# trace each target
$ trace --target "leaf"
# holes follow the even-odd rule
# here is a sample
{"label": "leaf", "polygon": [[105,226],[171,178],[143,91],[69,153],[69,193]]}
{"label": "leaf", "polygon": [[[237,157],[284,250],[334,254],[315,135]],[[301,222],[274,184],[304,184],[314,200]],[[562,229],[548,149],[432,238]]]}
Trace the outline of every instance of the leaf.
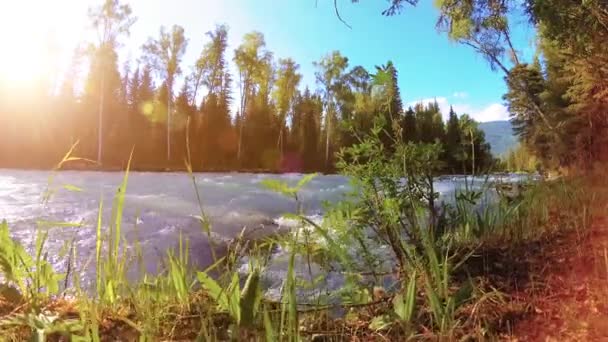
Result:
{"label": "leaf", "polygon": [[410,278],[405,295],[401,294],[397,295],[393,300],[393,308],[395,312],[400,319],[405,322],[410,322],[412,318],[414,312],[416,297],[416,276],[415,271],[410,277]]}
{"label": "leaf", "polygon": [[110,302],[110,303],[114,303],[116,299],[114,289],[114,285],[112,280],[108,280],[106,283],[105,290],[106,291],[105,294],[106,300]]}
{"label": "leaf", "polygon": [[244,326],[249,326],[253,325],[254,320],[258,305],[261,299],[260,283],[259,285],[260,277],[259,271],[256,267],[249,275],[244,286],[242,291],[240,304],[241,316],[241,321]]}
{"label": "leaf", "polygon": [[75,157],[68,157],[64,159],[63,158],[62,162],[79,161],[85,161],[90,162],[96,164],[97,164],[97,162],[93,160],[85,158]]}
{"label": "leaf", "polygon": [[211,235],[211,224],[209,219],[204,215],[192,215],[192,217],[196,219],[200,222],[203,232],[209,236]]}
{"label": "leaf", "polygon": [[269,313],[266,309],[263,314],[264,322],[264,328],[266,335],[266,341],[269,342],[273,342],[278,340],[275,337],[275,333]]}
{"label": "leaf", "polygon": [[65,189],[69,191],[78,192],[80,192],[85,191],[81,188],[73,185],[68,184],[64,184],[63,187]]}
{"label": "leaf", "polygon": [[37,221],[37,225],[42,228],[47,227],[60,227],[64,228],[75,227],[82,227],[84,223],[68,222],[64,222],[56,221],[58,222],[48,221]]}
{"label": "leaf", "polygon": [[296,193],[296,189],[292,188],[286,183],[282,181],[274,179],[265,179],[261,181],[261,185],[265,188],[276,193],[282,194],[289,197],[294,197]]}
{"label": "leaf", "polygon": [[312,173],[304,176],[299,180],[295,188],[296,189],[299,191],[299,190],[305,186],[311,181],[319,174],[316,173]]}
{"label": "leaf", "polygon": [[231,283],[229,287],[229,291],[230,297],[228,298],[229,310],[232,316],[235,320],[237,324],[240,324],[241,320],[240,294],[239,285],[239,280],[238,273],[234,271]]}
{"label": "leaf", "polygon": [[376,331],[385,330],[393,323],[388,315],[380,315],[382,316],[377,316],[372,319],[369,325],[369,329]]}
{"label": "leaf", "polygon": [[26,293],[28,289],[25,280],[28,278],[30,270],[34,265],[33,260],[20,243],[11,238],[8,225],[6,221],[2,221],[0,225],[0,274],[2,274],[6,281],[12,281],[16,283],[21,293]]}
{"label": "leaf", "polygon": [[119,256],[119,249],[121,234],[121,229],[122,219],[124,208],[125,196],[128,183],[130,168],[133,157],[133,148],[132,148],[127,164],[126,169],[124,173],[123,180],[120,185],[115,195],[114,200],[114,206],[112,212],[112,217],[114,225],[110,228],[113,229],[115,234],[115,239],[113,243],[114,250],[109,252],[112,253],[113,251],[113,257],[117,260]]}
{"label": "leaf", "polygon": [[67,256],[71,249],[73,242],[73,238],[70,242],[70,240],[65,240],[61,248],[58,253],[58,256],[63,259],[64,258]]}
{"label": "leaf", "polygon": [[406,320],[407,314],[407,310],[406,297],[401,293],[400,293],[394,297],[392,302],[393,304],[393,309],[397,316],[401,318],[402,320]]}
{"label": "leaf", "polygon": [[375,85],[383,86],[384,85],[391,81],[391,74],[387,71],[380,68],[377,68],[377,73],[374,75],[372,75],[373,83]]}
{"label": "leaf", "polygon": [[204,271],[204,273],[207,273],[216,268],[227,258],[224,256],[220,258],[218,258],[218,259],[215,263],[207,267]]}
{"label": "leaf", "polygon": [[188,293],[188,287],[184,280],[184,276],[181,265],[177,259],[170,253],[168,256],[169,264],[169,273],[175,290],[178,298],[181,302],[182,301],[186,300]]}
{"label": "leaf", "polygon": [[435,320],[435,324],[440,327],[443,323],[443,320],[445,316],[445,312],[438,295],[436,291],[433,287],[430,281],[428,276],[425,277],[426,291],[429,302],[431,311]]}
{"label": "leaf", "polygon": [[[284,295],[287,306],[288,328],[290,333],[297,337],[298,325],[297,297],[296,295],[296,282],[297,282],[295,270],[295,266],[296,246],[298,238],[299,230],[297,230],[295,235],[291,241],[291,251],[289,257],[287,276],[285,282],[285,291]],[[281,322],[282,321],[285,313],[285,307],[283,305]]]}
{"label": "leaf", "polygon": [[46,292],[52,295],[58,293],[59,289],[59,281],[65,276],[55,273],[52,267],[49,263],[45,261],[40,265],[40,269],[37,272],[37,276],[40,277],[40,287],[46,288]]}
{"label": "leaf", "polygon": [[102,238],[101,233],[102,223],[103,201],[103,196],[101,196],[98,209],[98,213],[96,229],[96,260],[95,258],[96,266],[96,289],[99,296],[101,293],[101,265],[102,262],[101,257]]}
{"label": "leaf", "polygon": [[310,225],[315,228],[316,233],[317,232],[326,240],[332,251],[336,253],[343,265],[348,265],[348,259],[344,250],[338,243],[336,243],[334,239],[330,236],[328,231],[310,219],[304,216],[300,215],[285,215],[285,217],[292,218],[297,218]]}
{"label": "leaf", "polygon": [[197,272],[197,277],[202,286],[208,291],[210,296],[215,299],[222,310],[229,310],[227,297],[224,291],[216,281],[203,272]]}

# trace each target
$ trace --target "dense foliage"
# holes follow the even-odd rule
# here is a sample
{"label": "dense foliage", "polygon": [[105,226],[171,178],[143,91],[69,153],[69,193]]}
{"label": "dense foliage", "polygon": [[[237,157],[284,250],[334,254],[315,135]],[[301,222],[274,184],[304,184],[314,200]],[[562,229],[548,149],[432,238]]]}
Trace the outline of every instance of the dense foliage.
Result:
{"label": "dense foliage", "polygon": [[[298,63],[289,58],[276,58],[266,45],[263,33],[253,31],[245,35],[233,54],[228,49],[228,26],[219,25],[205,37],[207,42],[193,66],[186,66],[181,62],[189,42],[182,27],[161,28],[157,37],[151,37],[142,48],[140,59],[127,61],[121,68],[118,62],[119,49],[124,44],[135,19],[129,7],[116,0],[105,0],[103,5],[90,11],[90,20],[100,39],[75,52],[71,67],[58,84],[49,83],[25,94],[22,90],[0,82],[0,91],[4,96],[0,105],[0,121],[5,128],[0,138],[0,167],[50,167],[78,140],[75,154],[96,161],[103,168],[122,168],[134,146],[133,169],[182,169],[189,149],[193,170],[334,171],[336,153],[356,142],[356,135],[369,134],[376,118],[383,118],[381,138],[387,151],[393,150],[391,137],[398,129],[407,141],[430,143],[438,141],[442,147],[443,172],[469,172],[474,158],[477,168],[486,170],[493,162],[483,134],[468,116],[452,113],[446,127],[436,103],[417,105],[413,108],[404,108],[397,81],[397,71],[391,60],[370,72],[361,66],[350,66],[348,58],[336,51],[328,54],[315,63],[318,90],[303,87]],[[230,72],[229,63],[235,63],[236,75]]]}
{"label": "dense foliage", "polygon": [[[328,205],[323,220],[318,224],[302,213],[299,192],[315,175],[304,176],[295,186],[267,178],[262,184],[296,203],[297,213],[285,216],[303,223],[282,237],[272,236],[258,243],[244,240],[244,231],[226,248],[226,254],[205,271],[191,268],[189,243],[179,235],[177,248],[167,250],[157,276],[140,269],[141,281],[131,281],[128,274],[143,262],[142,246],[136,241],[131,249],[121,229],[129,171],[116,192],[109,219],[100,212],[95,227],[95,253],[87,260],[78,260],[74,240],[67,240],[58,257],[67,259],[65,274],[52,269],[46,246],[49,229],[37,229],[31,253],[11,236],[7,222],[0,223],[0,335],[7,340],[219,340],[299,341],[304,340],[513,340],[513,324],[535,312],[546,321],[546,314],[535,305],[537,296],[555,297],[551,284],[537,274],[553,261],[561,265],[573,249],[561,254],[545,253],[543,246],[580,246],[583,238],[598,238],[590,228],[605,211],[606,193],[595,184],[568,179],[506,187],[491,183],[466,186],[455,191],[452,203],[441,202],[433,181],[436,174],[448,170],[479,170],[490,163],[487,144],[475,121],[452,110],[445,125],[436,103],[403,109],[393,64],[378,66],[372,76],[363,67],[348,68],[348,59],[335,52],[318,62],[319,93],[299,92],[297,65],[289,59],[281,60],[277,69],[260,33],[247,34],[233,57],[239,71],[240,105],[234,123],[230,114],[232,76],[226,71],[226,27],[218,27],[185,85],[174,99],[172,90],[186,43],[183,31],[177,26],[146,43],[146,63],[132,72],[117,70],[115,50],[118,37],[126,33],[132,21],[129,8],[109,0],[93,19],[104,31],[100,43],[91,49],[91,69],[81,98],[52,94],[46,99],[66,120],[70,129],[41,122],[24,132],[25,116],[16,116],[4,139],[14,139],[20,145],[8,145],[17,162],[43,161],[59,151],[35,149],[35,141],[53,146],[81,139],[80,152],[107,165],[118,163],[126,145],[144,146],[140,165],[175,166],[191,144],[195,167],[276,167],[293,155],[294,169],[330,169],[334,165],[353,182],[352,192],[341,202]],[[508,168],[531,170],[533,162],[529,150],[539,154],[543,162],[559,165],[593,161],[600,155],[603,66],[590,62],[602,56],[606,7],[592,0],[578,4],[560,0],[529,1],[527,9],[541,26],[544,62],[520,63],[509,39],[505,16],[510,1],[490,0],[469,1],[440,0],[441,27],[449,29],[450,37],[479,50],[495,68],[504,70],[509,90],[506,96],[517,131],[526,146],[510,153],[505,162]],[[264,275],[274,261],[286,268],[278,301],[264,297]],[[48,108],[18,98],[7,107],[21,115]],[[194,175],[190,174],[201,211],[197,218],[210,238],[212,228],[201,204]],[[38,221],[39,227],[82,228],[84,223]],[[92,290],[79,286],[84,267],[94,270]],[[415,4],[417,0],[392,0],[385,14],[395,14],[403,3]],[[500,58],[511,49],[514,67],[507,68]],[[245,251],[249,256],[245,270],[236,262]],[[485,201],[491,186],[499,196],[492,202]],[[602,246],[602,259],[584,259],[600,266],[607,254]],[[273,259],[275,251],[285,251],[288,259]],[[337,282],[342,285],[337,294],[326,285]],[[68,153],[58,165],[77,159]],[[76,89],[67,77],[64,89]],[[331,320],[336,308],[345,315]],[[81,190],[63,183],[65,191]],[[49,184],[47,199],[56,189]],[[577,282],[573,293],[580,302]],[[206,89],[201,101],[196,92]],[[300,273],[295,265],[309,268]],[[314,289],[307,297],[301,290]],[[155,86],[154,72],[161,85]]]}
{"label": "dense foliage", "polygon": [[[486,59],[492,68],[504,73],[508,89],[504,97],[517,133],[530,152],[536,155],[546,167],[554,168],[579,166],[588,167],[597,161],[605,161],[605,154],[608,101],[608,44],[608,2],[601,0],[572,1],[566,0],[481,0],[477,1],[441,0],[434,3],[439,10],[437,28],[448,35],[450,39],[472,48]],[[515,46],[512,34],[514,25],[521,23],[535,27],[537,34],[537,54],[534,60],[525,61],[522,52],[524,48]],[[419,0],[390,0],[390,7],[382,14],[395,15],[405,9],[406,5],[416,5]]]}
{"label": "dense foliage", "polygon": [[501,159],[501,169],[512,172],[538,172],[543,173],[544,170],[542,169],[540,161],[533,155],[531,154],[525,146],[520,145],[515,148],[508,151]]}

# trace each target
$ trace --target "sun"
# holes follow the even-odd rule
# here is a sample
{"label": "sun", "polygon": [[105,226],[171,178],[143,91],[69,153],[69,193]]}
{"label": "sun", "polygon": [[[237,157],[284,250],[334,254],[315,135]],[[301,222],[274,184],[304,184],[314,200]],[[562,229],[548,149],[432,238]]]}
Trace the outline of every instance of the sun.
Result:
{"label": "sun", "polygon": [[19,83],[19,85],[31,83],[35,82],[41,78],[46,71],[44,67],[45,56],[45,52],[41,49],[33,44],[29,41],[22,40],[18,41],[2,40],[0,45],[8,48],[0,57],[0,77],[4,81],[13,84]]}
{"label": "sun", "polygon": [[44,70],[43,65],[46,57],[42,47],[43,40],[41,36],[40,24],[43,19],[39,11],[25,11],[24,4],[16,1],[0,4],[0,45],[3,51],[0,55],[0,76],[2,80],[11,84],[32,82],[42,74]]}
{"label": "sun", "polygon": [[[76,20],[84,15],[75,15],[74,6],[75,0],[21,0],[17,1],[0,1],[0,45],[2,49],[0,56],[0,81],[15,86],[33,85],[55,74],[58,68],[58,62],[61,58],[63,45],[66,41],[75,40],[79,30],[75,28]],[[75,8],[81,9],[82,5]]]}

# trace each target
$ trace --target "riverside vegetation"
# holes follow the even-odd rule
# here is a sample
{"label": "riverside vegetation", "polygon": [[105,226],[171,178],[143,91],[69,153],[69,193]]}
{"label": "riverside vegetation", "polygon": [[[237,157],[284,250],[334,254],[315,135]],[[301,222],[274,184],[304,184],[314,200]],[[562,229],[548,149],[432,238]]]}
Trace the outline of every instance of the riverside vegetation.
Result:
{"label": "riverside vegetation", "polygon": [[[525,295],[546,293],[534,267],[554,260],[544,258],[544,250],[563,237],[572,247],[587,238],[588,229],[600,213],[607,196],[589,172],[595,162],[605,162],[606,62],[608,10],[604,1],[591,0],[580,3],[560,0],[474,1],[443,0],[435,3],[440,12],[439,27],[450,39],[473,48],[504,74],[508,89],[505,99],[523,146],[547,168],[577,170],[584,176],[532,183],[520,193],[483,206],[484,190],[469,186],[456,194],[452,205],[439,203],[431,181],[446,160],[439,142],[405,140],[403,131],[413,126],[395,124],[391,100],[396,100],[386,68],[379,67],[372,84],[385,95],[375,102],[363,132],[353,123],[353,143],[344,146],[336,158],[338,170],[352,179],[354,188],[351,198],[328,207],[322,224],[309,221],[296,208],[291,217],[300,220],[304,228],[254,243],[240,239],[206,271],[189,268],[189,243],[180,239],[178,249],[168,251],[158,275],[140,274],[139,280],[130,282],[127,273],[142,255],[139,245],[127,250],[121,235],[122,212],[128,183],[128,171],[112,204],[113,214],[109,222],[98,220],[95,231],[97,242],[92,260],[75,260],[75,249],[67,243],[63,254],[70,266],[64,275],[51,269],[45,249],[47,234],[41,223],[34,248],[30,253],[11,237],[8,222],[0,226],[0,265],[2,284],[0,291],[0,338],[8,340],[63,340],[86,341],[123,340],[264,340],[268,341],[327,340],[475,340],[508,338],[516,324],[534,312]],[[95,51],[89,101],[82,105],[104,103],[103,90],[119,90],[114,48],[117,39],[132,23],[127,7],[108,7],[98,13],[109,15],[114,28],[111,40],[99,42]],[[324,125],[314,120],[313,137],[302,151],[323,152],[326,165],[330,158],[337,99],[336,84],[332,78],[324,78],[323,67],[318,75],[324,86],[325,106],[307,107],[307,113],[325,114]],[[289,252],[288,272],[279,301],[264,298],[261,280],[271,252],[277,244]],[[523,14],[538,31],[538,56],[527,64],[510,37],[513,13]],[[346,282],[337,294],[323,290],[323,277],[313,278],[310,284],[294,267],[299,260],[318,263],[327,272],[341,272]],[[170,152],[171,139],[163,146],[158,129],[163,122],[171,133],[166,107],[170,107],[172,78],[167,76],[157,99],[148,93],[148,102],[164,104],[145,108],[159,108],[166,114],[154,124],[156,145]],[[243,85],[245,94],[271,94],[264,72]],[[308,176],[295,188],[279,182],[268,182],[266,186],[298,200],[298,191],[313,176]],[[79,286],[78,268],[95,267],[96,275],[92,291]],[[226,78],[211,78],[209,106],[228,82]],[[268,118],[255,108],[269,103],[252,99],[240,103],[255,118]],[[87,142],[85,157],[103,159],[101,143]],[[384,14],[393,15],[417,0],[394,0]],[[475,165],[474,147],[466,159],[468,172],[480,174],[481,165]],[[238,257],[249,255],[248,273],[240,274],[236,269]],[[156,62],[155,45],[169,36],[164,30],[159,41],[148,44],[149,62]],[[212,224],[201,209],[201,233],[211,235]],[[243,129],[229,150],[238,156],[238,141],[248,139]],[[324,151],[318,146],[321,126],[326,127]],[[531,168],[513,154],[513,168]],[[104,85],[101,75],[111,69],[114,76]],[[279,128],[267,147],[284,138]],[[95,125],[87,125],[85,136],[96,136]],[[318,289],[311,296],[301,297],[302,288]],[[17,132],[3,135],[5,139],[17,139]],[[242,67],[239,71],[250,76],[251,68]],[[6,142],[3,146],[26,153]],[[370,98],[357,96],[364,105]],[[114,149],[126,156],[129,151]],[[390,277],[389,287],[382,277]],[[60,134],[67,141],[71,134]],[[66,164],[76,160],[65,157]],[[178,26],[173,31],[180,37]]]}
{"label": "riverside vegetation", "polygon": [[[101,213],[96,226],[96,249],[91,261],[77,262],[74,247],[67,244],[63,255],[70,266],[65,274],[56,273],[50,266],[44,246],[47,235],[43,225],[39,226],[34,250],[30,253],[10,236],[9,225],[4,221],[0,227],[0,269],[3,281],[0,294],[0,334],[4,340],[62,340],[85,341],[125,340],[261,340],[272,341],[373,339],[485,339],[503,336],[528,311],[524,305],[510,296],[510,292],[532,280],[533,274],[526,274],[518,250],[529,250],[527,246],[570,230],[583,237],[592,219],[594,198],[576,179],[534,183],[515,196],[505,196],[481,206],[491,183],[457,191],[452,205],[438,203],[432,180],[441,168],[441,145],[404,142],[399,131],[387,137],[379,115],[370,134],[359,135],[359,142],[341,151],[337,164],[342,173],[351,178],[354,190],[349,198],[328,207],[322,223],[316,223],[301,215],[297,207],[289,217],[299,220],[303,227],[288,234],[255,241],[235,240],[224,257],[213,254],[216,262],[206,270],[197,270],[189,266],[189,242],[179,238],[179,248],[167,251],[159,274],[151,275],[141,270],[138,280],[128,280],[127,271],[141,264],[141,247],[136,243],[133,249],[127,249],[121,233],[122,215],[129,174],[127,170],[113,202],[111,221],[102,223]],[[264,298],[261,280],[274,245],[280,245],[289,252],[288,270],[279,301]],[[307,277],[296,272],[296,260],[318,263],[325,272],[340,272],[344,277],[344,287],[334,292],[323,289],[324,275]],[[264,182],[266,187],[298,201],[298,192],[315,175],[307,175],[295,186],[272,180]],[[95,267],[96,275],[92,291],[81,288],[78,267]],[[249,255],[249,270],[243,275],[236,268],[238,257]],[[201,206],[201,232],[210,235],[212,227]],[[298,290],[311,288],[319,290],[303,299]],[[59,166],[77,159],[68,154]],[[394,142],[388,150],[382,140],[388,138]],[[386,277],[391,278],[390,286],[384,286]]]}

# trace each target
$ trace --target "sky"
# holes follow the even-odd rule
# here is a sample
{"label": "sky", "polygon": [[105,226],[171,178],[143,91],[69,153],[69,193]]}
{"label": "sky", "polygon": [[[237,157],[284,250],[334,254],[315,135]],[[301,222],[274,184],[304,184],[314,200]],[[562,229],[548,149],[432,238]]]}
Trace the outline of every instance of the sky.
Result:
{"label": "sky", "polygon": [[[227,24],[229,28],[229,58],[245,33],[255,30],[264,33],[268,49],[274,53],[275,59],[291,57],[299,64],[303,78],[301,86],[316,87],[313,62],[334,50],[338,50],[349,59],[349,66],[361,65],[372,72],[376,66],[392,60],[398,71],[401,94],[405,105],[436,100],[446,115],[451,104],[459,114],[467,113],[480,121],[505,120],[508,115],[501,98],[506,89],[501,72],[493,72],[484,59],[469,48],[449,41],[447,37],[435,30],[437,11],[430,0],[422,1],[416,8],[408,7],[402,14],[392,17],[382,17],[381,12],[388,4],[382,0],[367,0],[354,5],[348,0],[338,1],[341,16],[352,28],[348,27],[335,16],[332,0],[122,0],[131,6],[137,19],[128,38],[121,39],[120,60],[136,60],[140,55],[142,46],[149,37],[157,37],[161,25],[168,27],[178,24],[184,27],[189,46],[181,67],[187,74],[207,41],[205,34],[219,24]],[[12,53],[0,52],[0,76],[13,78],[17,81],[43,73],[58,73],[69,61],[76,44],[95,39],[87,20],[87,7],[100,5],[103,0],[1,0],[0,5],[0,46],[13,46]],[[527,57],[533,54],[534,31],[526,25],[520,25],[513,33],[515,44]],[[37,46],[52,46],[52,54],[44,53]]]}

